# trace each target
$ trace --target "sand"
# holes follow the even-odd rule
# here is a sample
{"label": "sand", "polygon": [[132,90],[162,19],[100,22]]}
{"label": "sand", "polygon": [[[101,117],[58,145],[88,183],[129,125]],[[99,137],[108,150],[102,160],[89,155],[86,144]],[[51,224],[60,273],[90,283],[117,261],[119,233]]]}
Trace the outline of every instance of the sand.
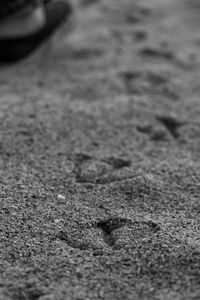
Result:
{"label": "sand", "polygon": [[55,46],[36,63],[26,62],[23,66],[11,69],[8,77],[0,77],[0,252],[0,300],[41,300],[150,299],[165,300],[200,299],[200,293],[200,80],[200,5],[194,0],[78,0],[74,2],[76,13],[76,26],[71,35],[65,34]]}

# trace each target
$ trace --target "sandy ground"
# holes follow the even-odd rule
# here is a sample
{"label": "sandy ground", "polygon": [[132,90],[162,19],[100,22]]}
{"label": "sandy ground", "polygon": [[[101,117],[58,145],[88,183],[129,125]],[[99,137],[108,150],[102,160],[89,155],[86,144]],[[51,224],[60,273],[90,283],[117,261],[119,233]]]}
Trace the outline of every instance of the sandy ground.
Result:
{"label": "sandy ground", "polygon": [[28,62],[22,67],[10,70],[9,78],[1,75],[0,80],[0,244],[0,300],[37,300],[154,299],[161,300],[200,299],[200,89],[200,4],[193,0],[81,0],[74,2],[76,9],[76,28],[70,36],[65,34],[58,44],[35,64]]}

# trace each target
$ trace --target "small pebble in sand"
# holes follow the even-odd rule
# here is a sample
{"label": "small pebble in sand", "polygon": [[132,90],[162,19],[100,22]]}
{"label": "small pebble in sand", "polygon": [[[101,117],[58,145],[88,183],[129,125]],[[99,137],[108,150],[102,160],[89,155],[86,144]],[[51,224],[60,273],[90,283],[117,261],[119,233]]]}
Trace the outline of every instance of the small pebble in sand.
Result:
{"label": "small pebble in sand", "polygon": [[64,195],[59,194],[57,197],[58,200],[62,201],[66,199]]}
{"label": "small pebble in sand", "polygon": [[56,223],[60,223],[64,221],[63,219],[55,219],[54,222],[54,223],[58,224]]}

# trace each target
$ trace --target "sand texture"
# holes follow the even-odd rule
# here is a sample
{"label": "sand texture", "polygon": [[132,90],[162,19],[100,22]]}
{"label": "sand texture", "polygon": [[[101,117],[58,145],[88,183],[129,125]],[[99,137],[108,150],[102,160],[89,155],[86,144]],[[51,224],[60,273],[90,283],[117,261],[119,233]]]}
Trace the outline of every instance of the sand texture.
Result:
{"label": "sand texture", "polygon": [[21,66],[11,68],[7,74],[0,73],[0,300],[136,300],[140,299],[173,300],[185,300],[200,299],[200,4],[193,0],[75,0],[74,4],[76,13],[75,30],[69,35],[64,32],[61,39],[35,63],[28,61]]}

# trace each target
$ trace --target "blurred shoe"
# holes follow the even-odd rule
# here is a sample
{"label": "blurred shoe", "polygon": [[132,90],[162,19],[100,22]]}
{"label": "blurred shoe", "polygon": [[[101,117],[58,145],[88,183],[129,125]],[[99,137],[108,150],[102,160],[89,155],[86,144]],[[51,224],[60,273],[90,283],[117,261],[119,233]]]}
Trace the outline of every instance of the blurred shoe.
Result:
{"label": "blurred shoe", "polygon": [[0,65],[9,65],[20,61],[26,58],[32,54],[37,50],[39,50],[44,43],[48,41],[51,36],[64,24],[69,27],[72,25],[73,14],[73,10],[71,5],[67,2],[63,0],[59,0],[55,1],[49,2],[43,5],[45,16],[45,21],[43,26],[35,32],[27,35],[23,36],[6,37],[0,38]]}

